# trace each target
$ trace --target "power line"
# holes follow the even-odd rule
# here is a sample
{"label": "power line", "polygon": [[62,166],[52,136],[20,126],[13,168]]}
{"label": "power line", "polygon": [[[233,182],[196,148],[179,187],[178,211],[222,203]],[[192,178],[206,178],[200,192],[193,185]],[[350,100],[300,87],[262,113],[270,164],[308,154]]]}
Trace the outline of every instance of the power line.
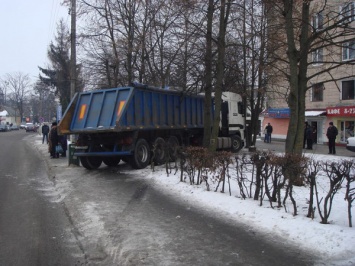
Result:
{"label": "power line", "polygon": [[[64,8],[68,9],[66,7],[62,7],[60,3],[61,0],[52,0],[51,10],[50,17],[48,32],[48,45],[54,36],[56,31],[56,27],[61,15],[60,12],[63,8]],[[65,23],[68,24],[69,19],[70,17],[68,13],[70,12],[65,12],[66,16],[64,18]]]}

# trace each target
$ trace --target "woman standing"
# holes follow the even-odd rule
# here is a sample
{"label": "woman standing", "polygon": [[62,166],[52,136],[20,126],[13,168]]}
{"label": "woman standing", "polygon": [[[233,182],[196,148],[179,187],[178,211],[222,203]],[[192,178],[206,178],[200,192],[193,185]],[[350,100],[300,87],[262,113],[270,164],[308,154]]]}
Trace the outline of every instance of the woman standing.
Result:
{"label": "woman standing", "polygon": [[51,128],[49,135],[49,147],[51,158],[59,158],[59,154],[56,151],[56,147],[58,144],[59,140],[57,130],[57,122],[53,122]]}

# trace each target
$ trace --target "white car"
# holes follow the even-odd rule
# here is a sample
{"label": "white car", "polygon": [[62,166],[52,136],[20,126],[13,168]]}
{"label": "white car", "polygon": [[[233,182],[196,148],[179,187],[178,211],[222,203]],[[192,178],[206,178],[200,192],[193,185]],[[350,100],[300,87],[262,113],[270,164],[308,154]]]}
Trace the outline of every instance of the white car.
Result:
{"label": "white car", "polygon": [[354,152],[355,152],[355,137],[348,137],[347,142],[346,149],[351,151]]}

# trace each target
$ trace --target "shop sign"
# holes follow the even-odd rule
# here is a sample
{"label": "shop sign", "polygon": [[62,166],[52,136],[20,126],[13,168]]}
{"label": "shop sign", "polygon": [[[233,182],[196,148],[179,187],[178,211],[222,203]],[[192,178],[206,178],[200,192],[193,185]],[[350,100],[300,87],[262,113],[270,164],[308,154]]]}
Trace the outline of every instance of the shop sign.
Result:
{"label": "shop sign", "polygon": [[355,106],[341,106],[339,107],[330,107],[326,108],[327,114],[327,116],[355,116]]}
{"label": "shop sign", "polygon": [[288,108],[272,108],[268,109],[268,117],[273,118],[289,118],[290,116],[290,109]]}

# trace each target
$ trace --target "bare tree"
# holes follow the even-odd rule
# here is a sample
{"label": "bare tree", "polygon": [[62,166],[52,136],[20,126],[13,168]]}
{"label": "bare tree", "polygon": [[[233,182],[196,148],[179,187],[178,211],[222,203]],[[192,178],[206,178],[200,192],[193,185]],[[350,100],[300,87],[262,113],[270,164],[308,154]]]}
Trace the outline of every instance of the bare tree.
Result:
{"label": "bare tree", "polygon": [[205,93],[204,114],[204,122],[205,120],[204,129],[204,138],[203,143],[206,148],[210,146],[211,132],[211,121],[212,113],[211,115],[212,85],[212,76],[213,78],[212,71],[212,30],[213,20],[214,8],[214,4],[213,0],[209,0],[208,4],[207,15],[206,43],[205,60],[205,75],[204,77],[205,81],[205,85],[204,89]]}
{"label": "bare tree", "polygon": [[217,53],[216,74],[215,97],[214,99],[215,103],[215,115],[213,120],[213,124],[211,136],[210,150],[216,150],[217,146],[217,139],[219,132],[220,117],[219,115],[221,110],[222,94],[224,78],[224,65],[226,45],[225,39],[228,22],[232,1],[230,0],[224,1],[226,0],[221,0],[220,6],[219,21],[219,32],[217,42]]}
{"label": "bare tree", "polygon": [[24,109],[29,93],[31,89],[31,82],[28,74],[25,74],[21,72],[15,72],[17,73],[9,74],[9,73],[5,75],[4,81],[7,83],[7,87],[10,91],[10,99],[14,104],[15,110],[16,108],[19,112],[19,116],[20,114],[21,122],[24,115]]}
{"label": "bare tree", "polygon": [[317,185],[315,187],[317,202],[318,211],[321,218],[321,224],[328,224],[328,220],[333,206],[332,205],[334,197],[338,192],[341,188],[345,177],[349,176],[350,171],[353,163],[347,160],[345,160],[338,162],[327,162],[322,165],[322,169],[325,173],[329,180],[329,188],[324,198],[323,205],[322,209],[321,204],[323,198],[320,199],[318,194]]}
{"label": "bare tree", "polygon": [[348,221],[349,227],[352,227],[352,213],[351,208],[352,210],[352,204],[355,199],[355,176],[354,172],[355,168],[355,163],[352,161],[347,161],[344,163],[349,164],[350,170],[345,177],[346,181],[346,189],[345,196],[344,200],[346,200],[348,204]]}
{"label": "bare tree", "polygon": [[230,39],[235,39],[235,43],[229,42],[234,47],[232,57],[229,52],[228,58],[234,59],[229,64],[227,70],[232,73],[226,77],[226,83],[243,96],[246,118],[247,128],[246,137],[246,144],[250,146],[255,145],[257,136],[260,131],[259,122],[259,115],[263,110],[267,81],[266,68],[269,61],[267,57],[266,48],[266,40],[267,26],[264,7],[261,0],[244,0],[236,4],[237,6],[235,14],[231,19],[231,27],[234,31],[228,35]]}

